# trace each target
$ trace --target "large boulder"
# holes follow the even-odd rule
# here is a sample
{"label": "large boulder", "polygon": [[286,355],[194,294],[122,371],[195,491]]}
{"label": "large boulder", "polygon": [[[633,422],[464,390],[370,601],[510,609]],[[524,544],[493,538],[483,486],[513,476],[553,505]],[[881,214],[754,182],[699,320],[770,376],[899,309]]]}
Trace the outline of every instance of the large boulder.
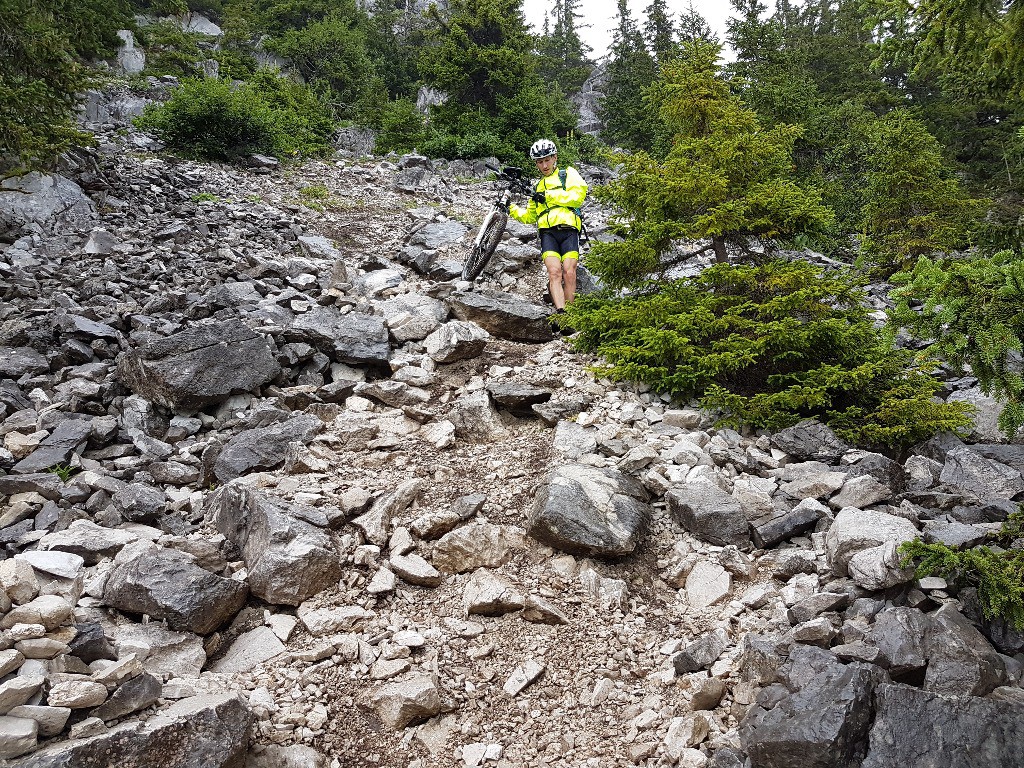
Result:
{"label": "large boulder", "polygon": [[248,587],[244,582],[223,578],[201,568],[185,553],[145,543],[124,548],[115,559],[115,566],[106,583],[103,593],[103,604],[125,611],[167,620],[168,626],[176,630],[208,634],[230,620],[242,607],[248,594]]}
{"label": "large boulder", "polygon": [[700,539],[716,545],[735,545],[741,547],[750,547],[749,524],[742,507],[737,500],[714,484],[706,481],[700,481],[671,489],[665,496],[671,512],[688,531]]}
{"label": "large boulder", "polygon": [[60,422],[52,432],[40,444],[34,451],[16,464],[12,471],[19,474],[30,474],[42,472],[51,467],[68,462],[71,456],[83,448],[92,433],[91,419],[85,420],[67,418]]}
{"label": "large boulder", "polygon": [[52,744],[13,763],[12,768],[79,768],[86,766],[103,768],[243,768],[254,715],[246,701],[238,692],[196,696],[180,700],[161,710],[144,722],[136,721],[124,723],[91,737]]}
{"label": "large boulder", "polygon": [[238,320],[228,320],[218,323],[193,327],[171,336],[144,344],[125,353],[118,361],[118,375],[128,388],[150,401],[176,410],[196,411],[234,395],[251,391],[276,378],[281,369],[267,341]]}
{"label": "large boulder", "polygon": [[552,470],[537,491],[527,523],[527,532],[534,538],[557,549],[574,554],[593,556],[622,556],[634,551],[652,515],[648,494],[640,482],[615,470],[596,468],[580,464],[570,464]]}
{"label": "large boulder", "polygon": [[[831,662],[818,663],[792,675],[789,684],[791,690],[772,706],[751,708],[740,725],[740,740],[756,768],[854,768],[863,756],[872,713],[871,704],[873,691],[882,673],[880,669],[864,663],[840,664],[833,656]],[[815,651],[804,646],[795,646],[790,659]]]}
{"label": "large boulder", "polygon": [[826,534],[826,556],[828,564],[836,575],[846,576],[849,562],[857,552],[893,541],[898,544],[912,540],[918,536],[918,530],[909,520],[882,512],[873,510],[861,510],[854,507],[847,507],[840,510]]}
{"label": "large boulder", "polygon": [[271,604],[298,605],[308,598],[337,583],[342,571],[340,557],[330,537],[324,529],[302,519],[304,508],[293,508],[269,498],[253,488],[232,483],[217,490],[208,499],[206,509],[213,525],[227,538],[239,547],[247,567],[249,585],[253,594]]}
{"label": "large boulder", "polygon": [[323,422],[314,415],[302,414],[286,421],[239,433],[229,440],[219,454],[214,465],[214,473],[220,482],[227,482],[256,469],[271,469],[284,462],[289,443],[296,442],[307,444],[323,429]]}
{"label": "large boulder", "polygon": [[870,732],[870,748],[861,768],[891,768],[895,766],[926,766],[930,768],[974,768],[978,766],[1022,766],[1021,746],[1024,742],[1024,704],[969,696],[946,696],[903,685],[879,685],[875,695],[876,718]]}
{"label": "large boulder", "polygon": [[382,317],[356,312],[341,313],[337,308],[318,306],[296,317],[283,332],[285,340],[291,342],[305,342],[325,353],[337,362],[385,367],[390,356],[388,330]]}
{"label": "large boulder", "polygon": [[96,216],[93,203],[77,184],[63,177],[33,172],[23,176],[7,178],[0,182],[0,240],[12,240],[28,225],[36,225],[48,234],[59,234],[89,231]]}
{"label": "large boulder", "polygon": [[451,321],[446,323],[425,338],[424,343],[427,354],[437,363],[451,363],[479,356],[483,351],[491,335],[474,322]]}
{"label": "large boulder", "polygon": [[983,500],[1002,499],[1011,499],[1024,490],[1024,479],[1018,470],[994,460],[983,457],[973,450],[966,447],[950,452],[947,456],[939,480],[947,486],[958,491],[971,493]]}
{"label": "large boulder", "polygon": [[555,338],[548,318],[551,312],[543,306],[510,294],[490,292],[458,292],[446,299],[454,315],[461,320],[474,322],[496,337],[525,342],[545,342]]}

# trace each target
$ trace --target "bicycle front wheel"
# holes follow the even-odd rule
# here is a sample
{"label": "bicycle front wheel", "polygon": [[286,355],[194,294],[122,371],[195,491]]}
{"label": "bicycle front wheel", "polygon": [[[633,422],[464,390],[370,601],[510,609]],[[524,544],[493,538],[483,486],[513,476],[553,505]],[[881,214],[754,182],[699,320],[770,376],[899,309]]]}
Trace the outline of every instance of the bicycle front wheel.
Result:
{"label": "bicycle front wheel", "polygon": [[501,239],[507,223],[508,215],[503,211],[494,211],[482,225],[483,229],[477,245],[473,249],[464,266],[462,278],[467,281],[474,281],[483,272]]}

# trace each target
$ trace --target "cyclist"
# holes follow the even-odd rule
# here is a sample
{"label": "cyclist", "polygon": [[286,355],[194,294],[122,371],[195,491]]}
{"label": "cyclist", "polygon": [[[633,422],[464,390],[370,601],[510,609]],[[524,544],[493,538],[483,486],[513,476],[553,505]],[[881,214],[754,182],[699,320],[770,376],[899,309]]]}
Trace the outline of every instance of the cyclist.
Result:
{"label": "cyclist", "polygon": [[574,299],[576,288],[576,270],[579,257],[581,221],[578,209],[582,206],[589,187],[578,172],[571,166],[560,172],[557,166],[557,147],[552,140],[541,138],[530,147],[529,156],[534,160],[541,177],[526,208],[511,204],[509,212],[512,217],[525,224],[537,223],[541,242],[542,257],[548,273],[549,292],[557,313],[563,313],[565,305]]}

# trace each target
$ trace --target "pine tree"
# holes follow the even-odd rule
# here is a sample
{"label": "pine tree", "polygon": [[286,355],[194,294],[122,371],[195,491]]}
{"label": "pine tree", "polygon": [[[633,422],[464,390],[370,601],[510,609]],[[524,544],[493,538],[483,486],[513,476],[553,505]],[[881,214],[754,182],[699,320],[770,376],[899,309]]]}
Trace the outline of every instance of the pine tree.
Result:
{"label": "pine tree", "polygon": [[667,0],[652,0],[645,10],[646,22],[644,28],[648,45],[659,65],[663,65],[670,60],[674,53],[676,48],[677,33],[667,9]]}
{"label": "pine tree", "polygon": [[605,126],[601,135],[608,143],[632,150],[652,149],[655,138],[656,125],[649,107],[644,101],[644,91],[655,79],[657,71],[654,59],[646,47],[642,36],[627,7],[626,0],[618,0],[618,21],[610,51],[611,59],[608,65],[604,99],[598,111]]}
{"label": "pine tree", "polygon": [[669,65],[650,93],[652,103],[661,104],[659,117],[672,138],[671,148],[661,162],[644,152],[623,159],[626,173],[608,186],[608,195],[624,213],[622,228],[628,236],[624,242],[599,244],[590,255],[588,265],[614,287],[643,282],[671,266],[670,246],[677,239],[705,241],[704,251],[713,251],[718,259],[725,261],[729,247],[747,250],[751,240],[764,241],[819,229],[831,222],[831,212],[821,205],[817,190],[801,188],[792,178],[792,150],[801,129],[786,124],[764,130],[754,113],[730,92],[729,83],[719,76],[720,45],[701,40],[683,45],[680,57]]}
{"label": "pine tree", "polygon": [[968,246],[971,241],[971,228],[988,201],[973,199],[966,193],[944,163],[938,143],[922,123],[902,109],[892,112],[872,127],[867,162],[868,172],[863,213],[864,249],[885,265],[907,264],[918,256]]}
{"label": "pine tree", "polygon": [[690,0],[686,11],[680,14],[680,20],[678,26],[680,42],[692,42],[698,40],[704,40],[717,42],[717,38],[706,19],[698,12],[694,8],[692,0]]}
{"label": "pine tree", "polygon": [[566,94],[571,96],[577,94],[591,72],[592,64],[587,56],[592,49],[584,43],[578,31],[577,21],[582,18],[579,10],[580,0],[554,0],[550,10],[555,22],[552,27],[549,21],[549,14],[545,14],[542,32],[537,43],[539,73],[544,82],[550,85],[557,83]]}

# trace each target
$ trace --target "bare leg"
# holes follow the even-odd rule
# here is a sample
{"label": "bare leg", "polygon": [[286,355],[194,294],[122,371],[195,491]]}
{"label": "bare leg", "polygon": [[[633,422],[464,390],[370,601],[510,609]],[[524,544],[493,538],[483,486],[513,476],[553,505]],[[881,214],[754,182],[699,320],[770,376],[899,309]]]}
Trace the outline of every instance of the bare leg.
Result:
{"label": "bare leg", "polygon": [[562,263],[557,256],[548,256],[543,260],[547,269],[549,282],[549,291],[554,305],[556,309],[563,309],[566,303],[562,285]]}
{"label": "bare leg", "polygon": [[572,258],[568,258],[562,263],[562,267],[564,282],[564,295],[565,303],[568,304],[572,302],[574,298],[576,290],[576,276],[578,261]]}

